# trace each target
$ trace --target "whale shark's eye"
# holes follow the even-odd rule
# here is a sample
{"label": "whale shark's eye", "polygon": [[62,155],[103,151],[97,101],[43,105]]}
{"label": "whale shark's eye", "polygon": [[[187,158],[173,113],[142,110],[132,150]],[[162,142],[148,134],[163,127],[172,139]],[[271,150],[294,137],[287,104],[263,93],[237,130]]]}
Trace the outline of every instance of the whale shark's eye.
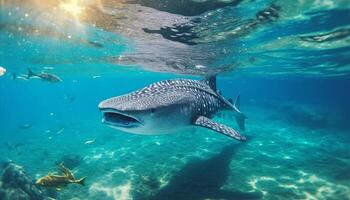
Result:
{"label": "whale shark's eye", "polygon": [[151,111],[152,114],[153,112],[154,114],[155,110],[153,107],[150,111]]}

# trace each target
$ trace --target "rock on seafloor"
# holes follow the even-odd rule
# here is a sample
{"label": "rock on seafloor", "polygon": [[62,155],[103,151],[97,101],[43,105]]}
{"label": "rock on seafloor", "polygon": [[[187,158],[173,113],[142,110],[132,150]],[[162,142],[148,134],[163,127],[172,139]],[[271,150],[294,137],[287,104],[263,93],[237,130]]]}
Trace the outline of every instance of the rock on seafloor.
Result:
{"label": "rock on seafloor", "polygon": [[0,199],[3,200],[48,200],[53,198],[46,196],[45,192],[35,185],[34,180],[26,173],[22,167],[11,162],[7,162],[9,163],[4,164],[1,170],[0,179],[1,177],[0,184]]}

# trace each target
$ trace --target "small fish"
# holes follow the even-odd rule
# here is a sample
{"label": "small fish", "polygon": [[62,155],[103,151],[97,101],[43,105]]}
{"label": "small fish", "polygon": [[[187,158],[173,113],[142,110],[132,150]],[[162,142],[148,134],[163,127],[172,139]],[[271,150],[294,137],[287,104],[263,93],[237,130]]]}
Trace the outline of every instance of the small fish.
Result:
{"label": "small fish", "polygon": [[339,29],[331,32],[320,34],[313,35],[301,36],[300,39],[306,42],[315,42],[319,43],[326,42],[335,41],[339,40],[344,39],[350,36],[350,28],[346,28],[342,29]]}
{"label": "small fish", "polygon": [[26,124],[22,124],[17,127],[20,129],[27,129],[31,128],[32,125],[29,123],[24,123]]}
{"label": "small fish", "polygon": [[51,83],[62,82],[62,79],[60,78],[56,75],[42,72],[38,74],[34,73],[31,69],[28,68],[27,80],[28,79],[32,77],[37,77],[44,81],[51,82]]}
{"label": "small fish", "polygon": [[28,80],[26,75],[22,75],[24,74],[17,75],[17,74],[13,72],[12,75],[12,80],[20,79],[23,80]]}
{"label": "small fish", "polygon": [[98,48],[102,48],[105,47],[101,44],[95,41],[88,41],[88,44],[93,45],[93,46]]}
{"label": "small fish", "polygon": [[2,76],[6,73],[6,69],[5,68],[0,66],[0,76]]}
{"label": "small fish", "polygon": [[62,134],[65,129],[63,128],[59,130],[56,134],[58,135]]}
{"label": "small fish", "polygon": [[43,187],[49,187],[56,188],[56,190],[61,190],[62,187],[65,187],[70,184],[79,184],[83,186],[85,185],[85,181],[86,177],[84,177],[80,179],[75,179],[75,178],[72,172],[62,164],[60,164],[59,167],[59,171],[60,171],[64,174],[62,175],[58,175],[50,173],[47,175],[40,178],[36,181],[36,184]]}
{"label": "small fish", "polygon": [[84,177],[78,180],[74,180],[70,179],[66,176],[65,175],[61,176],[62,175],[56,175],[49,173],[49,174],[43,177],[42,177],[38,180],[37,180],[36,184],[45,187],[53,187],[57,189],[57,190],[61,190],[61,188],[73,183],[83,185],[84,187],[84,182],[86,178],[87,177]]}
{"label": "small fish", "polygon": [[55,68],[51,67],[43,67],[43,69],[48,70],[53,70]]}
{"label": "small fish", "polygon": [[92,139],[94,140],[89,140],[84,143],[84,144],[88,145],[92,144],[96,142],[96,138]]}

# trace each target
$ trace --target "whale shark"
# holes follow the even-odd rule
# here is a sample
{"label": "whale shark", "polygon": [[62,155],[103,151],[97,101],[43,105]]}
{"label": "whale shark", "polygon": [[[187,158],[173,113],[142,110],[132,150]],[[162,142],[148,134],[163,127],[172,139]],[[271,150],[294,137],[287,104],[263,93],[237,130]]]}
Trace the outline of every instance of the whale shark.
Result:
{"label": "whale shark", "polygon": [[238,95],[234,103],[224,98],[216,88],[216,75],[206,77],[204,80],[181,79],[164,80],[154,83],[136,91],[123,95],[107,99],[100,102],[98,106],[103,115],[102,122],[111,127],[125,132],[146,135],[154,135],[172,133],[178,132],[188,128],[200,127],[209,129],[240,141],[246,140],[246,137],[242,135],[236,130],[226,125],[213,121],[212,119],[218,112],[230,112],[234,115],[238,125],[241,130],[245,130],[245,119],[247,118],[239,109],[240,94]]}

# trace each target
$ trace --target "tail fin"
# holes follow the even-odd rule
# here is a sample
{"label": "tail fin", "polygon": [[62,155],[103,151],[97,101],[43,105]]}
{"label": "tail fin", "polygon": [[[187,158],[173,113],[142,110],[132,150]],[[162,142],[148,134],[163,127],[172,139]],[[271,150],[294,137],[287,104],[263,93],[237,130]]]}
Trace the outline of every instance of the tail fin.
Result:
{"label": "tail fin", "polygon": [[236,117],[235,115],[236,121],[240,129],[244,131],[245,129],[245,120],[247,117],[239,110],[240,98],[240,94],[238,94],[234,103],[234,106],[237,112]]}
{"label": "tail fin", "polygon": [[84,177],[80,179],[75,181],[75,183],[79,184],[83,186],[85,186],[85,181],[86,177]]}
{"label": "tail fin", "polygon": [[29,68],[27,68],[28,71],[27,78],[29,78],[37,75]]}

